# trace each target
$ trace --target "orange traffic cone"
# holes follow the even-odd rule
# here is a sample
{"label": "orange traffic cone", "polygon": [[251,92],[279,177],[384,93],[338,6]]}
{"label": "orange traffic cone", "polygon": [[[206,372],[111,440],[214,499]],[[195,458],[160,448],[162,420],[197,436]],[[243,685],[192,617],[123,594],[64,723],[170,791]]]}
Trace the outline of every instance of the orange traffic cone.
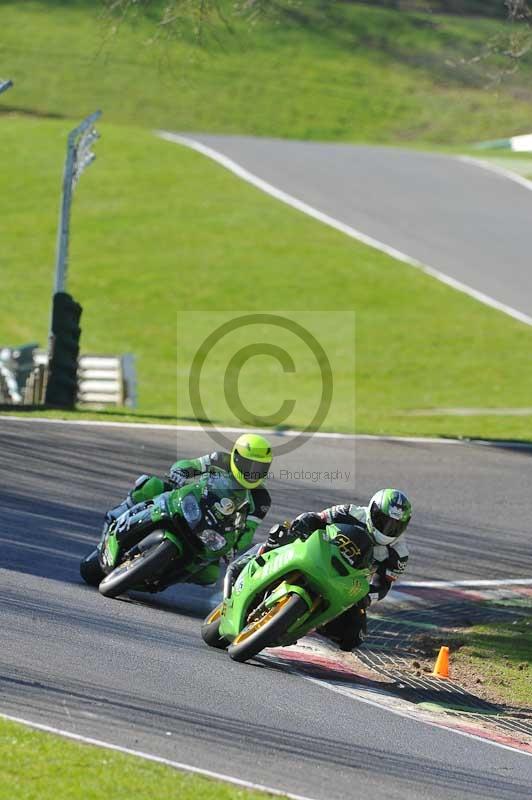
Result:
{"label": "orange traffic cone", "polygon": [[440,649],[432,675],[439,678],[449,678],[449,647],[443,645]]}

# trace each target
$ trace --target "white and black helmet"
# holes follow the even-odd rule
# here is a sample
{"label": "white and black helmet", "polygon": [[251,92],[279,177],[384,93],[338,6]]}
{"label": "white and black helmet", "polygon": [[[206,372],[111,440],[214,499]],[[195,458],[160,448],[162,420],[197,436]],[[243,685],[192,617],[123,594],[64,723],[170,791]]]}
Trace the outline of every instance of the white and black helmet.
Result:
{"label": "white and black helmet", "polygon": [[410,501],[404,493],[396,489],[380,489],[370,500],[368,509],[367,526],[370,534],[378,545],[391,545],[406,529],[412,515],[412,509]]}

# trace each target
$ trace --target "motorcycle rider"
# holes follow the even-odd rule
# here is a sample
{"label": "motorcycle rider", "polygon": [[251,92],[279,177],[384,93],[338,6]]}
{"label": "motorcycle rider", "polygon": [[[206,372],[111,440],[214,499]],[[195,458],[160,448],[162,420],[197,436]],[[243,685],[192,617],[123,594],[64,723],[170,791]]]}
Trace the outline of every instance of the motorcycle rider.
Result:
{"label": "motorcycle rider", "polygon": [[[245,525],[236,542],[236,551],[240,552],[250,547],[255,531],[270,509],[271,498],[263,483],[272,462],[272,451],[270,443],[262,436],[255,434],[243,434],[236,441],[230,453],[223,451],[218,451],[195,458],[178,460],[171,467],[164,479],[144,474],[137,479],[134,487],[123,502],[106,513],[105,521],[107,525],[116,520],[125,512],[139,503],[147,503],[164,492],[181,488],[190,479],[197,478],[207,473],[231,475],[238,485],[248,490],[250,502],[245,521]],[[220,571],[219,563],[211,563],[194,575],[193,581],[202,585],[216,584]]]}
{"label": "motorcycle rider", "polygon": [[[262,552],[277,548],[298,538],[305,539],[317,529],[324,529],[329,524],[348,524],[367,533],[373,545],[371,593],[376,593],[380,601],[386,596],[395,580],[404,574],[410,554],[403,536],[412,516],[412,506],[406,495],[397,489],[389,488],[377,491],[370,500],[368,506],[345,504],[329,507],[320,512],[307,512],[300,515],[291,523],[290,527],[276,526],[272,529]],[[372,600],[368,596],[323,627],[319,632],[338,642],[342,650],[350,650],[362,640],[366,622],[366,610]]]}

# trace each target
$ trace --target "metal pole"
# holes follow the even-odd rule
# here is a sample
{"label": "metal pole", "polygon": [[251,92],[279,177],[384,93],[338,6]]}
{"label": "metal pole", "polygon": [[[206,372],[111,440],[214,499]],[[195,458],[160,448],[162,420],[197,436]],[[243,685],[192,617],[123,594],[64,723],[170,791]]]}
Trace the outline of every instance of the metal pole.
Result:
{"label": "metal pole", "polygon": [[63,183],[57,238],[55,273],[53,294],[61,291],[65,291],[66,283],[66,277],[68,265],[68,251],[70,220],[70,215],[72,199],[73,179],[74,153],[74,144],[71,133],[68,138],[67,151],[64,170]]}
{"label": "metal pole", "polygon": [[0,94],[7,90],[11,87],[13,86],[13,81],[9,79],[8,80],[4,80],[0,79]]}
{"label": "metal pole", "polygon": [[94,161],[94,156],[90,151],[90,145],[98,138],[98,134],[93,130],[93,124],[101,115],[101,111],[96,111],[84,120],[77,128],[70,132],[68,137],[59,220],[56,250],[56,259],[54,283],[54,293],[66,291],[70,219],[73,189],[84,168]]}

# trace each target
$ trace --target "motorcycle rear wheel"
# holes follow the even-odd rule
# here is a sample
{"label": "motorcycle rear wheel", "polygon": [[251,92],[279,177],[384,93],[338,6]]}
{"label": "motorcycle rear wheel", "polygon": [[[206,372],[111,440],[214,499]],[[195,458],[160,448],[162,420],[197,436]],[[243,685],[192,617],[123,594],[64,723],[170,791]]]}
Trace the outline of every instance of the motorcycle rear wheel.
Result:
{"label": "motorcycle rear wheel", "polygon": [[164,571],[177,554],[175,545],[166,538],[147,549],[142,551],[134,557],[125,561],[117,566],[113,571],[103,578],[99,585],[99,591],[104,597],[113,598],[143,584],[148,579],[155,577]]}
{"label": "motorcycle rear wheel", "polygon": [[98,551],[95,549],[80,562],[80,575],[87,584],[91,586],[97,587],[105,574],[100,565],[98,557]]}
{"label": "motorcycle rear wheel", "polygon": [[265,614],[261,618],[250,623],[242,630],[229,646],[228,653],[233,660],[240,662],[247,661],[266,647],[274,645],[282,637],[297,618],[307,611],[308,607],[304,600],[297,594],[291,593],[282,598]]}
{"label": "motorcycle rear wheel", "polygon": [[201,635],[204,642],[211,647],[219,649],[227,649],[229,642],[219,634],[219,629],[221,614],[222,603],[220,603],[207,617],[201,627]]}
{"label": "motorcycle rear wheel", "polygon": [[342,651],[349,652],[361,646],[366,638],[367,628],[367,618],[366,609],[356,607],[356,613],[354,619],[354,623],[351,628],[346,627],[339,642],[339,646]]}
{"label": "motorcycle rear wheel", "polygon": [[326,637],[337,644],[342,651],[349,652],[361,646],[365,639],[367,631],[367,615],[366,606],[361,606],[358,604],[349,609],[339,616],[317,629],[318,633]]}

